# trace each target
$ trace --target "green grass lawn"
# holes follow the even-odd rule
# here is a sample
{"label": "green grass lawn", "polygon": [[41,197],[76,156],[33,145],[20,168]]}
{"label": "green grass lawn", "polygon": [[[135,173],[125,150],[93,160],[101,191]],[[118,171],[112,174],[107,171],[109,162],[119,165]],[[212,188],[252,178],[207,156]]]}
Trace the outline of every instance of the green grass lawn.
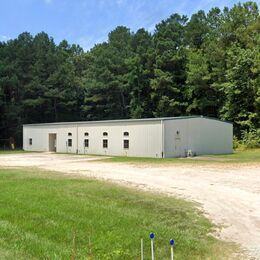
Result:
{"label": "green grass lawn", "polygon": [[214,227],[191,203],[181,200],[149,193],[142,192],[99,181],[30,169],[0,169],[0,259],[120,259],[139,259],[140,238],[144,238],[145,254],[145,259],[150,259],[149,234],[152,230],[155,234],[156,259],[169,259],[169,239],[173,238],[176,242],[175,253],[175,259],[225,259],[235,247],[214,238],[209,233],[213,231]]}
{"label": "green grass lawn", "polygon": [[0,154],[9,154],[24,153],[30,153],[27,151],[25,151],[21,149],[16,149],[14,150],[0,150]]}
{"label": "green grass lawn", "polygon": [[[112,156],[109,158],[104,158],[104,162],[112,162],[125,163],[134,164],[138,163],[149,164],[177,164],[177,163],[181,164],[186,163],[201,164],[224,163],[245,163],[256,162],[260,163],[260,148],[257,149],[235,150],[233,154],[217,155],[207,155],[191,158],[158,158],[136,157]],[[32,153],[28,151],[16,150],[0,150],[0,155],[3,154],[28,153]],[[105,157],[107,156],[101,155],[92,155],[95,156]],[[66,154],[69,155],[76,155],[74,154]],[[84,154],[80,156],[85,156]],[[62,154],[64,153],[59,153]]]}
{"label": "green grass lawn", "polygon": [[107,162],[115,162],[130,163],[136,164],[134,163],[156,164],[170,164],[175,163],[173,164],[179,163],[183,164],[184,163],[203,164],[222,163],[241,163],[256,162],[260,162],[260,149],[247,149],[249,150],[236,151],[235,150],[233,154],[219,155],[208,155],[191,158],[154,158],[132,157],[127,157],[115,156],[107,159],[103,159]]}
{"label": "green grass lawn", "polygon": [[237,150],[232,154],[224,155],[216,155],[212,157],[215,158],[223,158],[229,160],[229,162],[235,161],[236,162],[260,162],[260,150],[259,148],[257,149]]}

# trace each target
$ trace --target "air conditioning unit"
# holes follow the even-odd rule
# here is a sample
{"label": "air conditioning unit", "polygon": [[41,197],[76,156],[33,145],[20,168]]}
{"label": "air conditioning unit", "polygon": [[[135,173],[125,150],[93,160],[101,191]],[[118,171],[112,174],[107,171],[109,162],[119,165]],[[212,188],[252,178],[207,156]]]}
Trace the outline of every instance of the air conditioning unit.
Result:
{"label": "air conditioning unit", "polygon": [[187,157],[192,157],[196,156],[196,153],[194,151],[190,150],[188,150],[187,153]]}

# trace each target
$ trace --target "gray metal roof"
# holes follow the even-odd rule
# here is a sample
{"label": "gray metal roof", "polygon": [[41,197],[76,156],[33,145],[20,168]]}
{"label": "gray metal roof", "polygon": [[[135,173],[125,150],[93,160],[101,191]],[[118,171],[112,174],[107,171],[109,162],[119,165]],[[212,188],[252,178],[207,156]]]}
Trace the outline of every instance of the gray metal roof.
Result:
{"label": "gray metal roof", "polygon": [[115,123],[132,122],[139,122],[156,121],[175,120],[185,119],[196,118],[204,118],[208,119],[215,120],[227,123],[231,123],[232,124],[231,122],[223,121],[216,118],[207,117],[203,116],[185,116],[181,117],[169,117],[153,118],[133,119],[127,119],[109,120],[91,121],[87,121],[67,122],[62,122],[46,123],[26,124],[22,125],[25,126],[46,126],[51,125],[49,126],[56,125],[70,125],[89,124]]}

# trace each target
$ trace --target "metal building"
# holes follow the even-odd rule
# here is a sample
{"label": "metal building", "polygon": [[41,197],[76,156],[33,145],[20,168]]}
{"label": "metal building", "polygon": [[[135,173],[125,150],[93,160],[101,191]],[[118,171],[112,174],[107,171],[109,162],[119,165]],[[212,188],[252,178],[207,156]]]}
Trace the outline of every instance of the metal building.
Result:
{"label": "metal building", "polygon": [[199,116],[190,116],[186,117],[176,117],[141,119],[94,121],[54,123],[36,124],[23,125],[23,149],[26,151],[48,151],[62,153],[97,154],[104,155],[130,156],[153,157],[183,157],[188,155],[223,154],[232,153],[233,125],[230,123],[211,118]]}

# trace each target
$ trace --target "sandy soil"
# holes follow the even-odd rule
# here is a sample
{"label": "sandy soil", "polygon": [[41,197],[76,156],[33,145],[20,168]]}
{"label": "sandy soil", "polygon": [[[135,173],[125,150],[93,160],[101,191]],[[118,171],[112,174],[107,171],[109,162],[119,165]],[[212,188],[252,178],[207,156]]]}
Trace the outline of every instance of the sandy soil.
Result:
{"label": "sandy soil", "polygon": [[98,161],[99,157],[90,157],[74,155],[69,155],[45,153],[27,153],[23,154],[12,154],[0,155],[0,167],[38,167],[44,169],[57,171],[72,174],[80,174],[88,176],[111,181],[122,184],[133,185],[142,189],[156,191],[177,196],[199,203],[202,210],[212,221],[223,226],[219,233],[221,238],[238,243],[248,251],[252,259],[260,259],[260,164],[242,164],[238,165],[232,164],[216,164],[198,165],[185,163],[165,166],[159,165],[134,165],[119,163],[110,163],[103,161]]}

